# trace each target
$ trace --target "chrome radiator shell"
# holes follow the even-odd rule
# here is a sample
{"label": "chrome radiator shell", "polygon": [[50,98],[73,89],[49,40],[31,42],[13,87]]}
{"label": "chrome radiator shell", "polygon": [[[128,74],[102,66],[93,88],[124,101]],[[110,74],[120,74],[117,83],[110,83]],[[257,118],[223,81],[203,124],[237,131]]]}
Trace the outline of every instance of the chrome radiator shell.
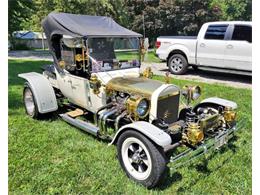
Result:
{"label": "chrome radiator shell", "polygon": [[149,117],[150,121],[151,122],[156,119],[160,118],[166,120],[164,121],[170,124],[177,121],[178,115],[179,106],[180,90],[178,87],[172,84],[164,84],[161,86],[156,90],[154,92],[151,97],[151,105]]}

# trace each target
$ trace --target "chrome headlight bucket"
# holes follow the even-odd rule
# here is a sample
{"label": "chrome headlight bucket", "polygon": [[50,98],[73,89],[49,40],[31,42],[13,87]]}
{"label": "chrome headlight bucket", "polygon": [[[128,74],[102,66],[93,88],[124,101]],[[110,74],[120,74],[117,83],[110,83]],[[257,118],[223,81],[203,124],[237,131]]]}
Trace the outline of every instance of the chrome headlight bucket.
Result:
{"label": "chrome headlight bucket", "polygon": [[198,99],[200,97],[201,93],[201,88],[198,86],[191,86],[185,85],[187,86],[184,86],[182,91],[182,95],[187,99],[188,103],[189,104],[192,99],[193,101]]}
{"label": "chrome headlight bucket", "polygon": [[138,96],[132,96],[128,98],[126,102],[126,106],[128,113],[132,114],[136,118],[144,118],[148,115],[149,111],[149,101],[145,98]]}
{"label": "chrome headlight bucket", "polygon": [[146,116],[149,106],[148,101],[145,99],[141,99],[138,104],[136,110],[136,112],[140,118],[141,117]]}

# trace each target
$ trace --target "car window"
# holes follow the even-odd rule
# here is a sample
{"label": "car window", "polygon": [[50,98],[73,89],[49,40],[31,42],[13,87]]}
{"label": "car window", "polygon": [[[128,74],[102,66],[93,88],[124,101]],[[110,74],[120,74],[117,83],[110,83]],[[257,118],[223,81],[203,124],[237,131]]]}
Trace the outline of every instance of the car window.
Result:
{"label": "car window", "polygon": [[235,25],[232,37],[232,40],[236,40],[247,41],[251,43],[252,41],[252,28],[251,26],[243,25]]}
{"label": "car window", "polygon": [[222,40],[224,40],[225,35],[228,25],[209,25],[204,38],[207,39]]}
{"label": "car window", "polygon": [[64,61],[66,68],[68,64],[68,66],[70,66],[74,64],[75,64],[74,59],[74,49],[70,47],[68,47],[62,40],[61,43],[61,56],[60,60]]}

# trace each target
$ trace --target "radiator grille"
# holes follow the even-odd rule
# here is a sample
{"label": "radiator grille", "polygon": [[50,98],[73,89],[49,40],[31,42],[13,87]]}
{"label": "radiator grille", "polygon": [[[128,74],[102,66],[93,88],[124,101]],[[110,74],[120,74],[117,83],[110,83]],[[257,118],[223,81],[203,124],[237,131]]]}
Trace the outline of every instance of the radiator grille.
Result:
{"label": "radiator grille", "polygon": [[177,121],[178,117],[179,99],[179,94],[175,95],[173,95],[166,97],[159,97],[158,101],[157,110],[157,118],[163,118],[166,123],[170,124]]}

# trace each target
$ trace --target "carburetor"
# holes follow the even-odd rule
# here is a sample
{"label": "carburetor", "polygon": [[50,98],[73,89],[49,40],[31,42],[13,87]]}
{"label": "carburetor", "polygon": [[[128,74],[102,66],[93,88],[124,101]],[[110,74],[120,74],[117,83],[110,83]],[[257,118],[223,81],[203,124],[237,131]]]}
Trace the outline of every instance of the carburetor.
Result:
{"label": "carburetor", "polygon": [[194,146],[195,145],[202,141],[203,141],[204,137],[204,134],[202,130],[201,130],[199,125],[197,124],[199,123],[191,122],[189,124],[188,122],[186,129],[184,134],[183,132],[183,137],[182,137],[184,141]]}

